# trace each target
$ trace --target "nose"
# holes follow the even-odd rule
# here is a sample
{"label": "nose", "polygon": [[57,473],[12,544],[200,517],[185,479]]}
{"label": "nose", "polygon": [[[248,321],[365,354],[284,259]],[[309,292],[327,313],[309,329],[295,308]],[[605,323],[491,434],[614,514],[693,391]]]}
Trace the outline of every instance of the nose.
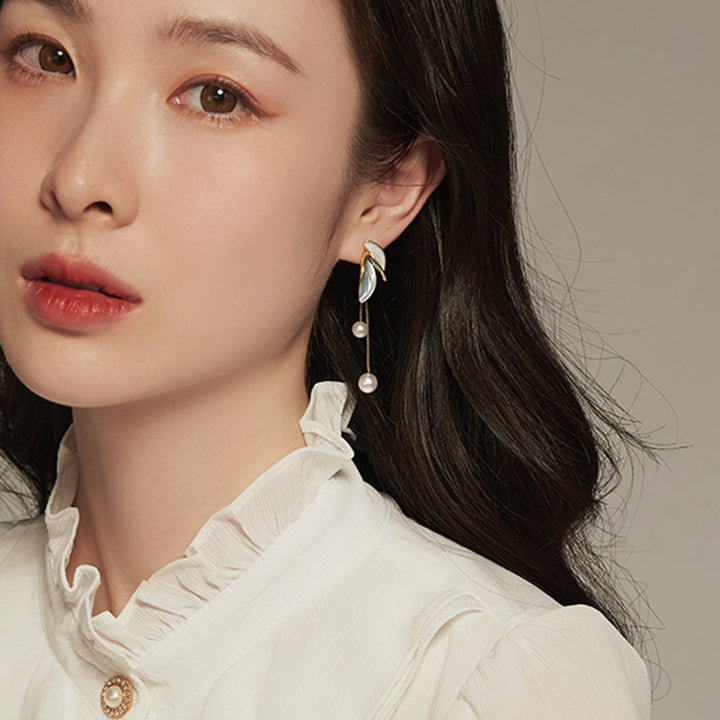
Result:
{"label": "nose", "polygon": [[131,224],[137,215],[139,203],[137,175],[137,164],[132,160],[136,156],[133,147],[138,141],[128,131],[128,124],[121,121],[119,113],[113,113],[111,107],[101,110],[96,107],[72,129],[60,144],[54,160],[41,185],[40,198],[43,206],[57,217],[73,222],[91,222],[113,227],[122,227]]}

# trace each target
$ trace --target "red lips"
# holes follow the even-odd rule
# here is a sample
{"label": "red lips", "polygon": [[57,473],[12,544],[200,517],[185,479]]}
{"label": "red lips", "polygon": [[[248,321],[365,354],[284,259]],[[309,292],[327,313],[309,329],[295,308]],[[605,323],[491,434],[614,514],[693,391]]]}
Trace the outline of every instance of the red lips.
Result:
{"label": "red lips", "polygon": [[50,253],[38,257],[26,263],[21,269],[22,275],[26,280],[53,282],[72,287],[98,292],[108,296],[134,303],[140,302],[141,298],[131,287],[85,258],[64,256]]}

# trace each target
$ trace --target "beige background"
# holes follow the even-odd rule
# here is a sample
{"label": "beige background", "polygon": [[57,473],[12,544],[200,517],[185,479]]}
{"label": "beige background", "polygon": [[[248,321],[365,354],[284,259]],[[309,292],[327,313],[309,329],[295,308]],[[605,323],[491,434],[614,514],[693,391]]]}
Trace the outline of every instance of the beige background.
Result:
{"label": "beige background", "polygon": [[[643,422],[646,430],[657,428],[654,440],[690,446],[664,454],[665,467],[647,466],[637,473],[623,517],[628,538],[618,545],[618,555],[644,587],[655,616],[647,619],[657,629],[655,642],[661,668],[655,668],[654,720],[720,718],[718,591],[719,583],[720,441],[718,437],[720,349],[718,323],[720,272],[720,93],[719,0],[604,0],[600,2],[507,0],[508,20],[513,38],[517,90],[526,118],[518,117],[526,180],[527,236],[539,262],[553,281],[572,280],[576,305],[565,304],[566,312],[598,331],[605,344],[585,329],[583,347],[587,356],[607,359],[590,363],[607,384],[617,381],[616,394]],[[628,364],[612,359],[613,351],[628,359]],[[554,295],[564,300],[558,284]]]}

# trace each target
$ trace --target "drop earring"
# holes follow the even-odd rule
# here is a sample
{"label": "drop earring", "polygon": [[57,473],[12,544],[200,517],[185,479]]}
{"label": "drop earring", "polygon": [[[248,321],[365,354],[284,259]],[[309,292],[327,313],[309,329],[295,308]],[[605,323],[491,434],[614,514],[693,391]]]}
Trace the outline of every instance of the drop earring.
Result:
{"label": "drop earring", "polygon": [[360,305],[360,313],[359,320],[352,325],[352,334],[359,339],[365,339],[366,345],[366,372],[358,379],[358,387],[364,394],[370,394],[378,388],[378,378],[371,372],[370,353],[370,322],[368,301],[377,288],[378,273],[383,281],[387,280],[385,273],[386,265],[386,257],[382,248],[373,242],[369,241],[364,243],[365,250],[361,258],[358,297]]}

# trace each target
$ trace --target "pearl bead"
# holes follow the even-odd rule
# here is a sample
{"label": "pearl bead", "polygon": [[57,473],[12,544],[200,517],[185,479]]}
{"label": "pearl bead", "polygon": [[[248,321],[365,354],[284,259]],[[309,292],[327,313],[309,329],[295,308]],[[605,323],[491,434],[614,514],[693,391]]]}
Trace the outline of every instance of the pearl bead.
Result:
{"label": "pearl bead", "polygon": [[105,682],[101,690],[100,699],[101,708],[106,717],[113,718],[122,718],[132,709],[133,701],[134,689],[129,679],[121,675],[114,675]]}
{"label": "pearl bead", "polygon": [[376,390],[378,386],[378,381],[375,375],[371,373],[366,373],[359,377],[358,386],[361,391],[366,394],[370,394]]}
{"label": "pearl bead", "polygon": [[104,690],[103,699],[106,705],[111,708],[114,709],[118,708],[122,703],[124,698],[123,690],[117,685],[111,685]]}
{"label": "pearl bead", "polygon": [[355,337],[360,339],[368,337],[369,329],[367,324],[361,321],[359,321],[354,323],[352,327],[352,332]]}

